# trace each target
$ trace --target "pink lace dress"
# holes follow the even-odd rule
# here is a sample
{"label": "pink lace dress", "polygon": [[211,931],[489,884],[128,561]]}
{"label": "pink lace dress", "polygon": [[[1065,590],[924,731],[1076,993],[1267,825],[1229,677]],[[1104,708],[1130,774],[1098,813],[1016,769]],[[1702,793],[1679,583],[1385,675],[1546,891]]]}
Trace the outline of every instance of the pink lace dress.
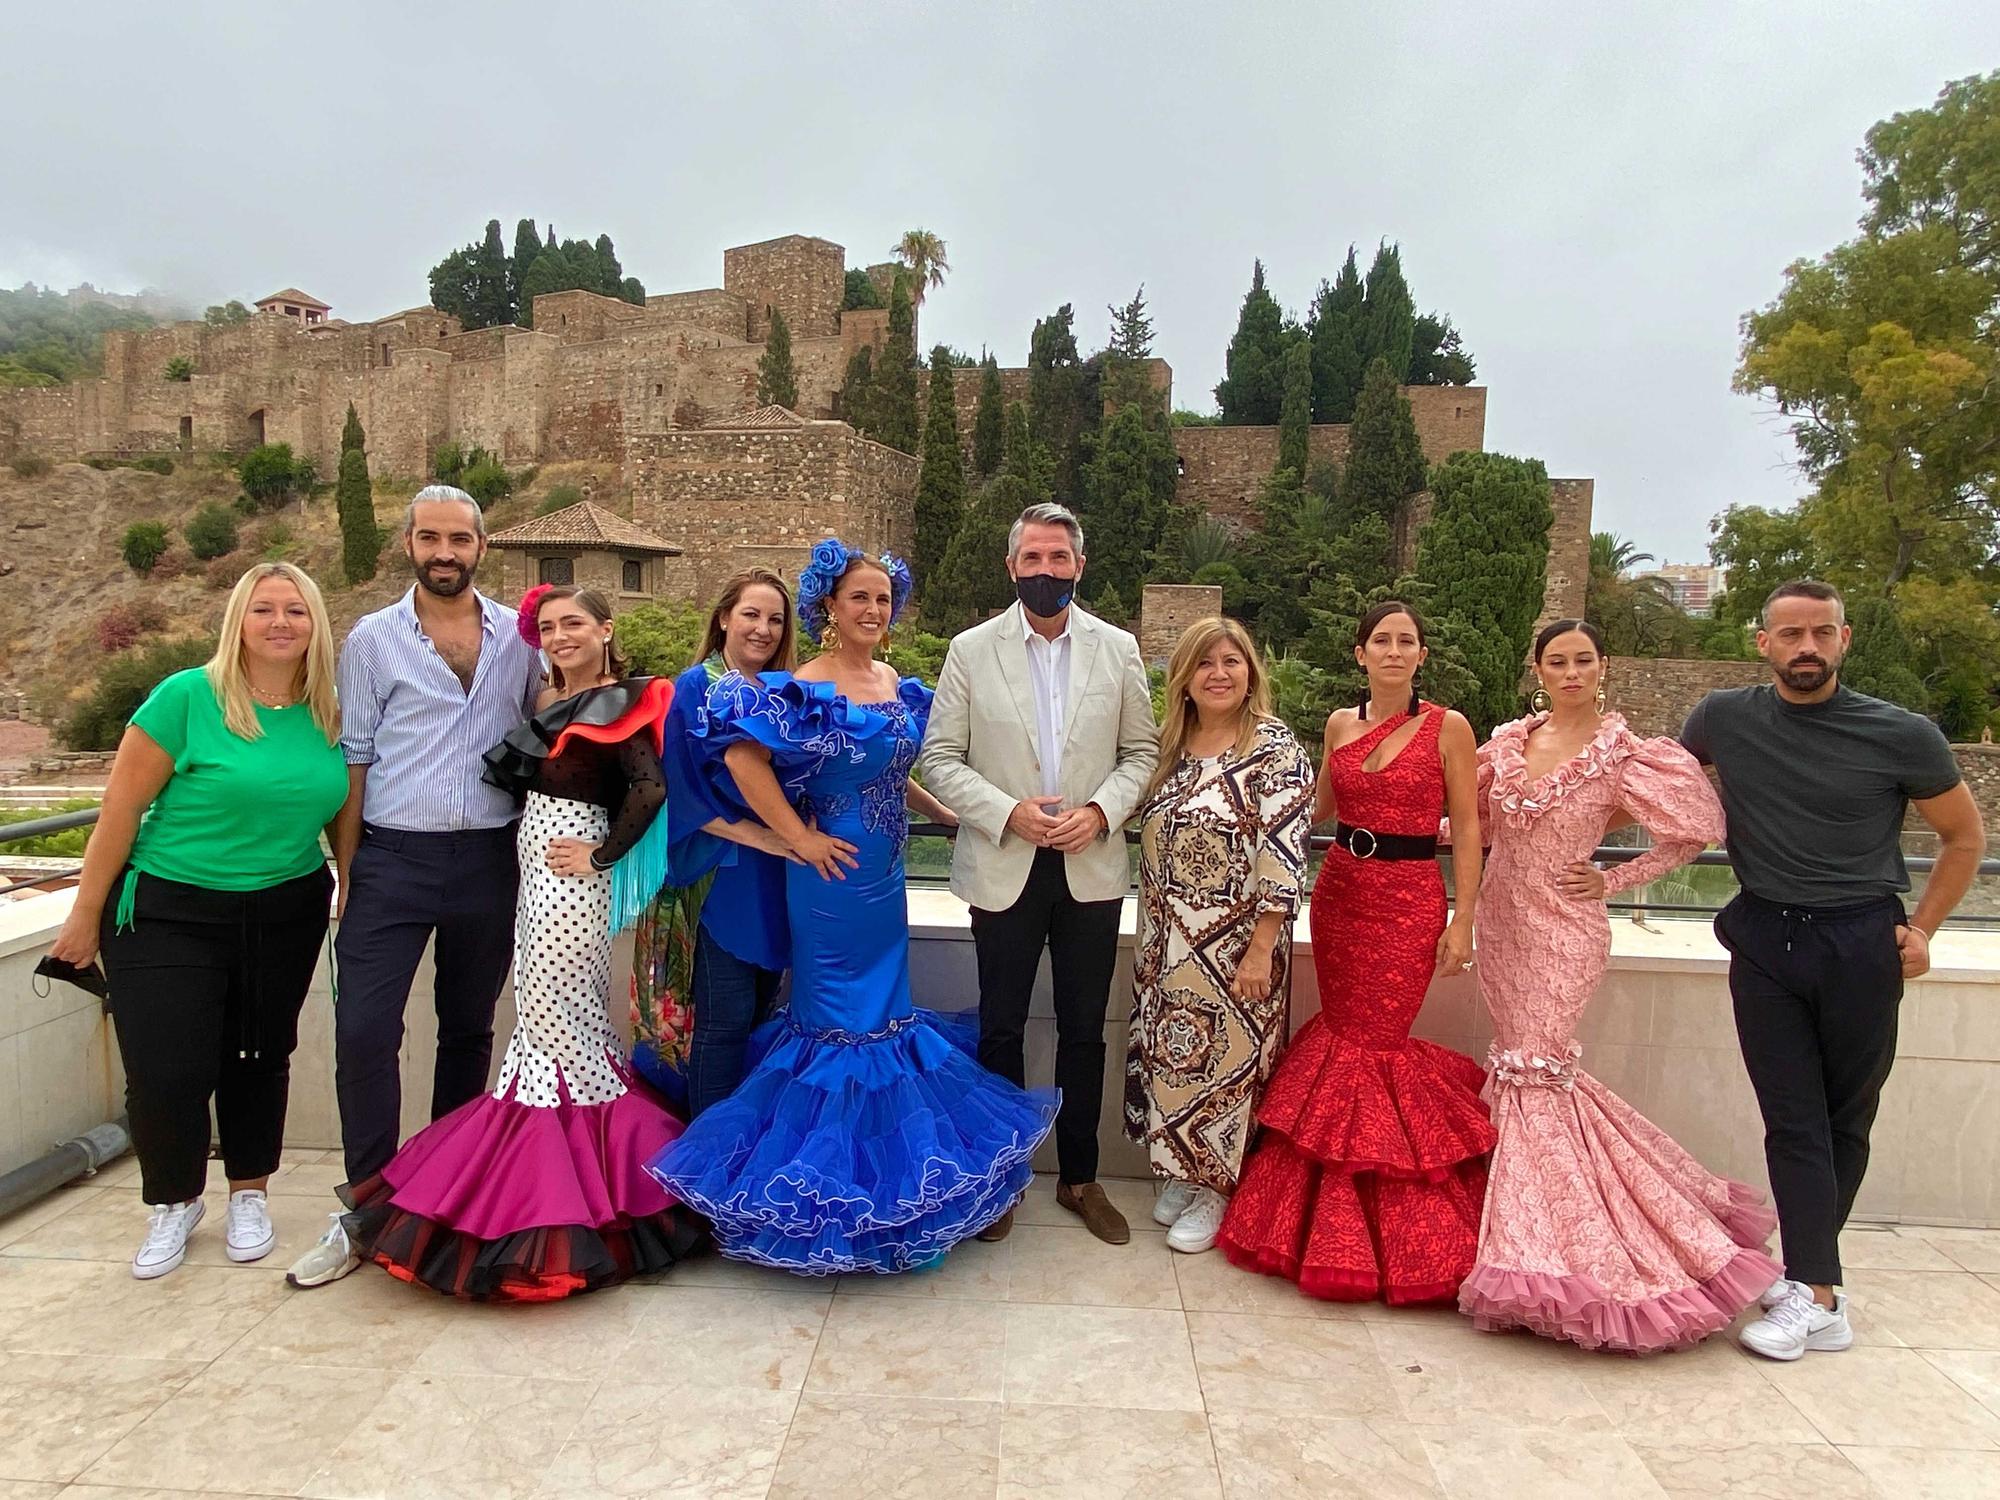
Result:
{"label": "pink lace dress", "polygon": [[1537,781],[1529,778],[1524,745],[1540,716],[1503,725],[1480,751],[1481,815],[1491,850],[1477,905],[1477,981],[1496,1028],[1488,1086],[1497,1133],[1475,1267],[1461,1288],[1458,1305],[1484,1329],[1522,1328],[1584,1346],[1643,1353],[1693,1343],[1725,1327],[1780,1275],[1765,1250],[1776,1219],[1753,1189],[1716,1176],[1579,1066],[1578,1021],[1599,985],[1610,954],[1610,927],[1603,904],[1564,897],[1555,884],[1565,865],[1588,857],[1620,810],[1652,832],[1653,848],[1607,875],[1607,895],[1645,884],[1683,863],[1724,833],[1720,803],[1693,757],[1670,739],[1641,740],[1613,713],[1585,751]]}

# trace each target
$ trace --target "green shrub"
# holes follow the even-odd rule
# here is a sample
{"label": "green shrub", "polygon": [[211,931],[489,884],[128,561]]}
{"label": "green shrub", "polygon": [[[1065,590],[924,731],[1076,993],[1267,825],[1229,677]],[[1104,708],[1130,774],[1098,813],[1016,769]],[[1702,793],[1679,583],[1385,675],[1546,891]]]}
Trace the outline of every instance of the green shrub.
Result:
{"label": "green shrub", "polygon": [[202,507],[184,528],[184,535],[190,550],[197,559],[207,561],[222,558],[235,551],[239,544],[237,517],[229,507],[216,503],[211,503]]}
{"label": "green shrub", "polygon": [[648,603],[617,616],[616,640],[632,664],[634,672],[673,677],[689,665],[700,643],[706,621],[703,612],[691,603]]}
{"label": "green shrub", "polygon": [[44,476],[50,472],[51,465],[49,460],[38,455],[20,454],[10,460],[9,467],[16,476],[23,479],[30,479]]}
{"label": "green shrub", "polygon": [[148,576],[155,582],[165,582],[181,577],[187,570],[191,559],[185,549],[170,545],[154,564]]}
{"label": "green shrub", "polygon": [[131,461],[130,468],[164,476],[173,474],[175,466],[173,460],[163,455],[143,455]]}
{"label": "green shrub", "polygon": [[275,519],[258,536],[257,542],[262,560],[269,562],[294,561],[298,550],[291,527],[282,519]]}
{"label": "green shrub", "polygon": [[133,572],[142,576],[150,574],[169,544],[170,534],[167,527],[159,521],[134,522],[124,533],[121,544],[121,553],[124,561]]}
{"label": "green shrub", "polygon": [[238,475],[245,493],[257,509],[276,509],[288,502],[302,487],[300,466],[295,460],[289,443],[271,443],[255,448],[241,460],[238,466]]}
{"label": "green shrub", "polygon": [[[1,846],[11,855],[80,858],[93,827],[87,825],[80,827],[11,842]],[[61,813],[80,811],[99,806],[96,801],[88,799],[64,800],[52,806],[36,808],[13,808],[0,810],[0,827],[31,821]]]}
{"label": "green shrub", "polygon": [[546,516],[579,502],[584,498],[581,490],[573,485],[563,484],[552,487],[537,508],[536,516]]}
{"label": "green shrub", "polygon": [[255,500],[247,494],[239,494],[232,503],[232,509],[239,515],[246,518],[254,517],[260,513],[260,508]]}
{"label": "green shrub", "polygon": [[477,462],[468,464],[460,476],[458,484],[484,507],[511,495],[514,485],[513,478],[498,460],[481,452]]}
{"label": "green shrub", "polygon": [[175,356],[167,361],[163,373],[163,379],[168,382],[190,382],[194,371],[193,361],[185,356]]}
{"label": "green shrub", "polygon": [[466,466],[465,454],[460,444],[454,441],[440,445],[433,454],[431,469],[432,478],[439,483],[456,485]]}
{"label": "green shrub", "polygon": [[215,652],[215,639],[185,638],[153,644],[142,651],[119,654],[106,664],[88,698],[74,710],[58,731],[58,736],[69,749],[81,751],[114,750],[131,717],[161,680],[177,671],[204,664]]}
{"label": "green shrub", "polygon": [[884,653],[884,658],[900,676],[917,678],[930,686],[935,686],[950,644],[948,639],[919,630],[892,633],[891,641]]}

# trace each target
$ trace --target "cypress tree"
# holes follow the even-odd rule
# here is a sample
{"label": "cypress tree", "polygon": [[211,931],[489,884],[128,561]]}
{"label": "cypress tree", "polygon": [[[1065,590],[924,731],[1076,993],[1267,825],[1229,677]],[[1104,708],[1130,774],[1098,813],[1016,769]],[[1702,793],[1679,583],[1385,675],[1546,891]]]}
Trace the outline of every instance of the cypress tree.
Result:
{"label": "cypress tree", "polygon": [[1096,426],[1099,412],[1091,410],[1084,365],[1074,333],[1073,304],[1065,303],[1047,318],[1038,319],[1032,332],[1028,361],[1028,415],[1033,436],[1046,451],[1052,466],[1051,481],[1057,494],[1073,503],[1080,483],[1085,433]]}
{"label": "cypress tree", "polygon": [[965,485],[958,433],[954,371],[949,349],[941,343],[932,350],[922,463],[914,505],[915,538],[911,564],[921,587],[936,572],[964,517]]}
{"label": "cypress tree", "polygon": [[488,327],[502,325],[512,320],[508,284],[509,268],[507,254],[502,240],[500,223],[496,218],[487,224],[484,237],[472,258],[473,301],[476,322],[468,323],[467,327]]}
{"label": "cypress tree", "polygon": [[1544,599],[1549,532],[1554,520],[1548,479],[1542,462],[1483,452],[1460,452],[1436,468],[1429,479],[1435,506],[1417,544],[1416,573],[1426,589],[1438,632],[1477,680],[1453,706],[1466,714],[1481,737],[1519,710],[1521,680]]}
{"label": "cypress tree", "polygon": [[1023,504],[1044,502],[1052,499],[1053,463],[1045,445],[1037,440],[1026,405],[1018,400],[1008,406],[1006,414],[1006,439],[1001,474],[1019,478],[1033,491],[1032,499]]}
{"label": "cypress tree", "polygon": [[1415,318],[1413,299],[1401,268],[1399,247],[1383,243],[1379,247],[1366,279],[1364,304],[1359,345],[1364,368],[1378,358],[1386,361],[1397,384],[1407,384],[1414,350]]}
{"label": "cypress tree", "polygon": [[609,234],[600,234],[594,245],[594,257],[597,273],[597,283],[593,289],[608,297],[618,298],[622,296],[624,273]]}
{"label": "cypress tree", "polygon": [[525,326],[531,309],[522,295],[523,280],[534,259],[541,253],[542,246],[535,220],[525,218],[518,221],[511,255],[508,262],[508,289],[509,321]]}
{"label": "cypress tree", "polygon": [[780,311],[774,307],[770,311],[770,331],[758,367],[757,398],[760,404],[796,409],[799,398],[788,325]]}
{"label": "cypress tree", "polygon": [[870,398],[868,435],[888,446],[910,454],[918,452],[919,432],[913,310],[906,277],[899,273],[890,296],[888,340],[875,367]]}
{"label": "cypress tree", "polygon": [[1025,479],[1004,470],[983,486],[969,506],[924,597],[925,628],[948,635],[980,621],[1008,605],[1015,597],[1005,566],[1007,537],[1022,510],[1044,498]]}
{"label": "cypress tree", "polygon": [[1286,352],[1277,465],[1281,468],[1289,468],[1303,480],[1308,464],[1313,377],[1311,344],[1301,339]]}
{"label": "cypress tree", "polygon": [[1341,507],[1348,518],[1374,514],[1393,525],[1409,497],[1424,488],[1427,468],[1408,401],[1400,393],[1387,361],[1378,359],[1370,365],[1354,413],[1347,464],[1342,478]]}
{"label": "cypress tree", "polygon": [[871,346],[863,345],[851,357],[846,368],[838,399],[839,416],[861,433],[867,431],[873,381],[873,352]]}
{"label": "cypress tree", "polygon": [[1239,325],[1226,353],[1226,375],[1215,389],[1223,425],[1275,425],[1280,419],[1282,400],[1282,365],[1286,336],[1282,311],[1265,286],[1264,270],[1260,259],[1254,263],[1252,284],[1239,315]]}
{"label": "cypress tree", "polygon": [[349,585],[374,577],[383,540],[375,518],[365,454],[365,435],[354,407],[350,402],[343,431],[335,499],[342,540],[343,571]]}
{"label": "cypress tree", "polygon": [[982,382],[975,415],[973,435],[973,467],[981,477],[989,477],[999,469],[1005,450],[1005,416],[1002,385],[996,358],[988,354],[982,362]]}
{"label": "cypress tree", "polygon": [[1107,423],[1096,452],[1086,468],[1080,512],[1090,550],[1090,566],[1084,581],[1085,592],[1094,600],[1106,589],[1115,589],[1128,599],[1137,599],[1160,541],[1172,500],[1172,473],[1169,467],[1166,488],[1162,491],[1159,455],[1163,445],[1172,464],[1171,440],[1149,422],[1139,405],[1121,408]]}
{"label": "cypress tree", "polygon": [[577,284],[574,272],[560,249],[551,246],[545,249],[534,259],[522,281],[520,290],[522,303],[519,322],[524,326],[533,327],[533,300],[537,296],[573,289]]}
{"label": "cypress tree", "polygon": [[1364,308],[1364,291],[1352,245],[1334,283],[1322,282],[1309,318],[1308,333],[1312,350],[1313,380],[1313,420],[1322,423],[1345,423],[1352,420],[1364,370],[1359,343],[1360,323]]}

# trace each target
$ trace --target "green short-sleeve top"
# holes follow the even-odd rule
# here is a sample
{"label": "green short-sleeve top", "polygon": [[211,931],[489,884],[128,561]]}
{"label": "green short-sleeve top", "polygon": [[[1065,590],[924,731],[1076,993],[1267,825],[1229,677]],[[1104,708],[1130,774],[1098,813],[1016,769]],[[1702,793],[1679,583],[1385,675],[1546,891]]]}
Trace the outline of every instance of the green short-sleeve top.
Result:
{"label": "green short-sleeve top", "polygon": [[342,805],[349,783],[344,757],[337,743],[330,745],[305,704],[281,709],[254,706],[263,734],[250,741],[231,733],[205,669],[195,667],[164,678],[130,720],[174,760],[174,772],[142,820],[130,858],[134,868],[159,878],[225,891],[261,890],[310,873],[324,863],[318,836]]}

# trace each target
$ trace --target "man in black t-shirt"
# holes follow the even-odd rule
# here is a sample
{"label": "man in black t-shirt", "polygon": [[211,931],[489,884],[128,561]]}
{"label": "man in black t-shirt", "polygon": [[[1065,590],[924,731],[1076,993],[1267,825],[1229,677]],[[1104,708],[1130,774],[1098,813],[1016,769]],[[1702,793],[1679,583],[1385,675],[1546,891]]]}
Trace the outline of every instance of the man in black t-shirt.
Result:
{"label": "man in black t-shirt", "polygon": [[[1772,685],[1712,692],[1693,708],[1680,737],[1688,750],[1716,770],[1728,822],[1728,850],[1743,891],[1716,917],[1716,936],[1731,953],[1730,984],[1743,1056],[1764,1120],[1767,1164],[1782,1233],[1786,1275],[1763,1296],[1764,1317],[1744,1329],[1741,1342],[1759,1354],[1791,1361],[1806,1352],[1846,1349],[1853,1341],[1840,1284],[1838,1238],[1863,1178],[1879,1095],[1892,1065],[1903,982],[1929,970],[1929,939],[1965,894],[1985,849],[1981,818],[1943,735],[1928,719],[1841,686],[1838,671],[1851,638],[1839,592],[1809,579],[1781,585],[1765,602],[1757,643],[1775,676]],[[1914,915],[1906,917],[1901,897],[1910,887],[1898,839],[1911,803],[1941,838],[1941,852]]]}

